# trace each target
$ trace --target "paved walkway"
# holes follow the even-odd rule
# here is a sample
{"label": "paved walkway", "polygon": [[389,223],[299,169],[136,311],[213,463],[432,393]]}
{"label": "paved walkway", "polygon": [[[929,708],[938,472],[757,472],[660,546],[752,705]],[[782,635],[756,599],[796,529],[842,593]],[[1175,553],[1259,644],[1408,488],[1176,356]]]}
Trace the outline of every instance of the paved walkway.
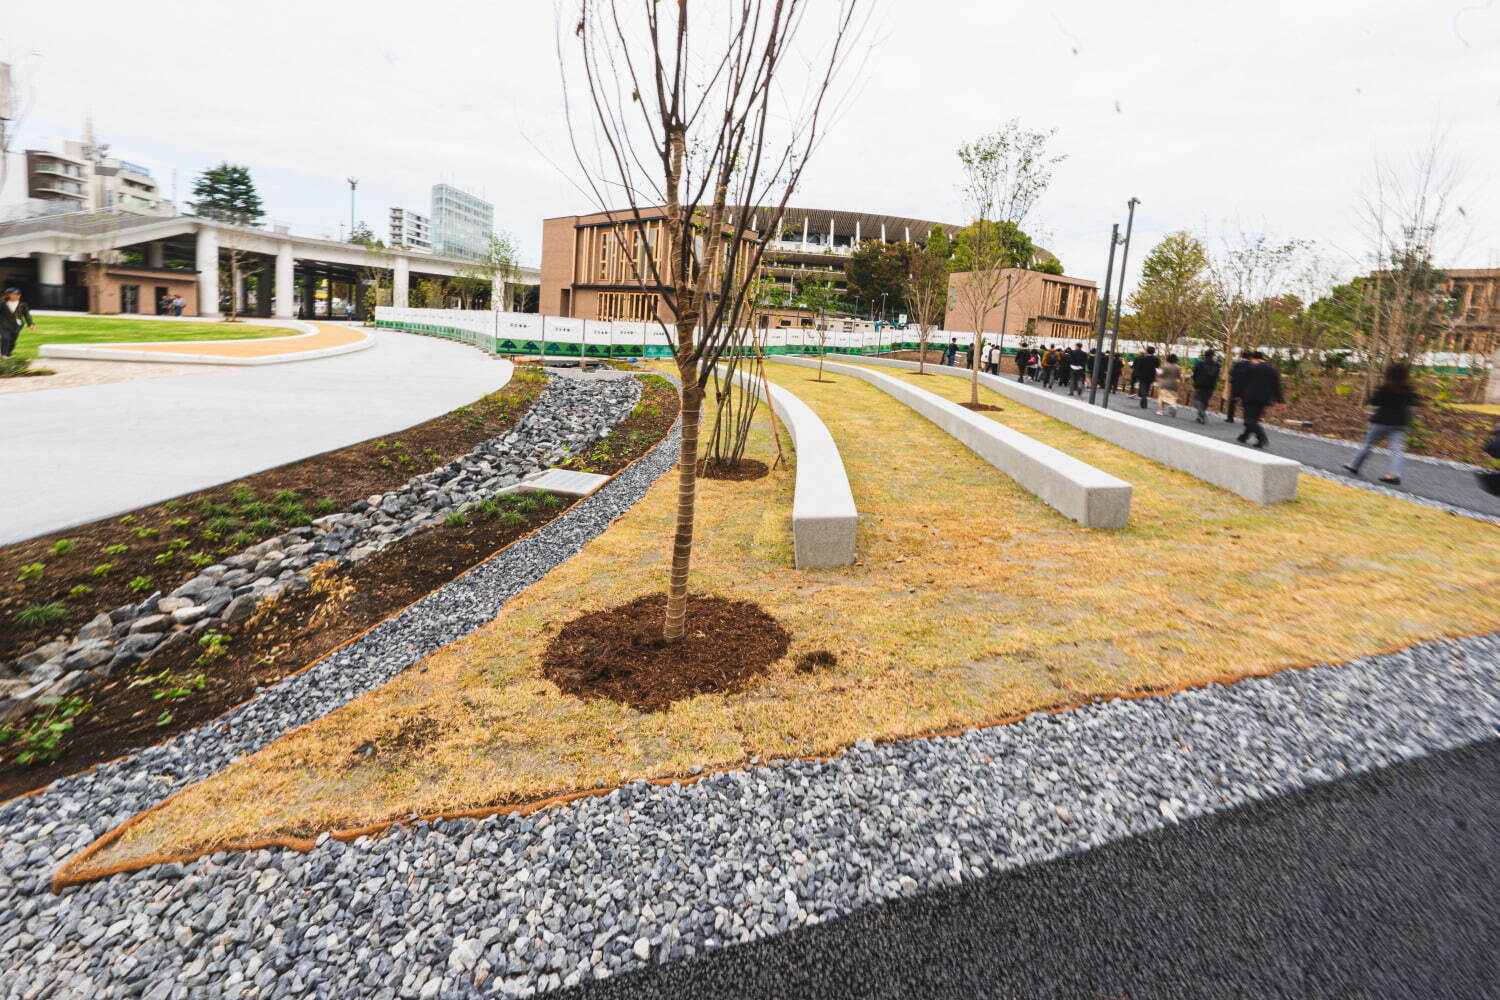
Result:
{"label": "paved walkway", "polygon": [[[1472,472],[1418,459],[1408,453],[1402,484],[1388,489],[1425,499],[1460,507],[1493,517],[1500,517],[1500,498],[1490,496],[1479,487]],[[1351,460],[1358,448],[1358,444],[1290,433],[1273,423],[1264,423],[1270,438],[1267,450],[1344,478],[1352,478],[1341,467]],[[1140,409],[1138,397],[1112,394],[1110,409],[1193,432],[1232,442],[1243,430],[1242,422],[1227,423],[1222,413],[1210,412],[1205,426],[1197,424],[1192,406],[1179,406],[1176,417],[1157,417],[1155,400],[1150,400],[1147,410]],[[1382,486],[1377,479],[1387,471],[1390,456],[1381,448],[1371,455],[1364,464],[1360,480]],[[1277,409],[1273,406],[1269,414],[1274,421]],[[1066,394],[1066,389],[1052,389],[1055,393]]]}
{"label": "paved walkway", "polygon": [[411,426],[470,402],[506,383],[512,367],[460,343],[380,330],[373,349],[285,365],[206,370],[200,374],[0,395],[0,544],[6,544],[116,514]]}
{"label": "paved walkway", "polygon": [[1500,744],[1493,741],[1211,816],[1048,863],[866,910],[842,919],[564,992],[566,1000],[741,998],[997,998],[1112,1000],[1156,998],[1465,998],[1500,995],[1500,927],[1492,898],[1500,873]]}

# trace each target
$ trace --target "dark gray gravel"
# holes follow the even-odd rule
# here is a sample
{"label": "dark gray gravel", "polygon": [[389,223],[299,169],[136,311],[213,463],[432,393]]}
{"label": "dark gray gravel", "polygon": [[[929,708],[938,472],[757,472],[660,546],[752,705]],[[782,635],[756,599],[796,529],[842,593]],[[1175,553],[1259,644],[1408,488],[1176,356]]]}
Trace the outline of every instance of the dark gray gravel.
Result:
{"label": "dark gray gravel", "polygon": [[1500,797],[1500,743],[1490,741],[1205,817],[1070,857],[868,909],[836,921],[567,991],[568,1000],[705,1000],[810,997],[832,1000],[1115,998],[1205,1000],[1421,997],[1436,1000],[1500,996]]}
{"label": "dark gray gravel", "polygon": [[[0,925],[0,996],[38,996],[49,987],[101,996],[235,996],[446,997],[530,994],[766,936],[1166,827],[1186,819],[1493,737],[1500,714],[1500,636],[1490,635],[1157,699],[1111,703],[950,738],[858,746],[831,763],[800,762],[713,776],[693,785],[661,788],[643,783],[535,816],[420,824],[350,846],[328,841],[309,855],[273,850],[224,857],[98,882],[52,898],[45,885],[56,860],[201,770],[175,756],[138,758],[0,809],[0,896],[8,905]],[[226,751],[208,740],[200,748],[218,767]],[[247,720],[238,719],[224,743],[234,746]],[[284,703],[264,724],[285,719]]]}

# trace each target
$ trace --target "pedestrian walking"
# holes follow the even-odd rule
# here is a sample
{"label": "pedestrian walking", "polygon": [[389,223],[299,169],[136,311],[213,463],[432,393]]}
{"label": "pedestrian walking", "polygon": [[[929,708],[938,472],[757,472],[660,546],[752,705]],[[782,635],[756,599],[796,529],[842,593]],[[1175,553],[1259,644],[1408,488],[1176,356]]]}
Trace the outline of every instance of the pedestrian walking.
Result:
{"label": "pedestrian walking", "polygon": [[944,365],[949,366],[953,366],[957,351],[956,338],[950,338],[950,342],[945,350],[944,357]]}
{"label": "pedestrian walking", "polygon": [[1106,352],[1108,368],[1108,384],[1112,392],[1119,392],[1119,385],[1123,370],[1123,358],[1118,352]]}
{"label": "pedestrian walking", "polygon": [[1221,366],[1216,357],[1214,350],[1210,348],[1205,350],[1201,358],[1194,364],[1191,377],[1193,385],[1193,400],[1197,412],[1196,423],[1206,424],[1206,412],[1218,382]]}
{"label": "pedestrian walking", "polygon": [[1175,419],[1178,402],[1178,397],[1181,381],[1181,368],[1176,354],[1168,353],[1166,361],[1161,367],[1157,381],[1158,401],[1158,415],[1164,415],[1166,410],[1170,410],[1170,415]]}
{"label": "pedestrian walking", "polygon": [[22,329],[35,329],[35,324],[28,306],[22,300],[21,289],[14,287],[7,287],[3,294],[4,303],[0,307],[0,358],[9,358],[15,349]]}
{"label": "pedestrian walking", "polygon": [[1030,357],[1031,353],[1029,348],[1026,344],[1022,343],[1015,353],[1015,361],[1017,372],[1017,382],[1024,382],[1030,362]]}
{"label": "pedestrian walking", "polygon": [[1284,401],[1279,373],[1275,367],[1267,362],[1263,354],[1258,351],[1249,351],[1246,357],[1248,367],[1245,372],[1240,399],[1243,405],[1244,430],[1236,439],[1241,443],[1247,443],[1247,439],[1253,436],[1256,440],[1254,447],[1265,448],[1269,438],[1260,422],[1267,407]]}
{"label": "pedestrian walking", "polygon": [[1147,346],[1145,353],[1136,356],[1132,362],[1132,381],[1138,392],[1140,408],[1146,409],[1152,386],[1157,377],[1160,363],[1154,346]]}
{"label": "pedestrian walking", "polygon": [[1245,377],[1251,366],[1249,349],[1241,349],[1239,359],[1233,363],[1230,367],[1226,422],[1234,423],[1236,406],[1241,400]]}
{"label": "pedestrian walking", "polygon": [[1366,402],[1372,409],[1364,442],[1354,458],[1343,467],[1355,476],[1377,443],[1386,442],[1391,455],[1390,466],[1386,475],[1380,477],[1381,482],[1395,485],[1400,483],[1403,471],[1405,441],[1410,429],[1413,408],[1422,402],[1411,381],[1409,365],[1395,361],[1387,366],[1381,384]]}
{"label": "pedestrian walking", "polygon": [[[1500,470],[1490,469],[1476,473],[1480,487],[1492,496],[1500,496]],[[1482,448],[1486,454],[1495,459],[1500,460],[1500,423],[1496,423],[1491,430],[1491,437]]]}
{"label": "pedestrian walking", "polygon": [[1053,346],[1049,344],[1043,353],[1041,362],[1042,370],[1042,383],[1044,388],[1050,388],[1057,377],[1061,360],[1061,353]]}
{"label": "pedestrian walking", "polygon": [[1091,358],[1082,349],[1081,344],[1077,344],[1064,356],[1065,376],[1068,381],[1070,395],[1081,396],[1083,391],[1086,375]]}
{"label": "pedestrian walking", "polygon": [[182,317],[185,303],[180,294],[174,294],[171,300],[170,311],[172,316]]}

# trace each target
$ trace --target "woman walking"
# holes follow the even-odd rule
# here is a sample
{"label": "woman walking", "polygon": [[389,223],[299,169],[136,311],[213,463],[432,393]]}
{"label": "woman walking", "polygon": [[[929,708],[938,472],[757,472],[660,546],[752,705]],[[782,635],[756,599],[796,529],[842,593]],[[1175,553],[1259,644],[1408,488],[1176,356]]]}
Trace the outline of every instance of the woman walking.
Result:
{"label": "woman walking", "polygon": [[1385,440],[1392,455],[1388,473],[1380,478],[1381,483],[1400,484],[1404,463],[1404,443],[1410,428],[1413,407],[1421,404],[1420,398],[1411,382],[1409,365],[1395,361],[1386,367],[1382,383],[1367,401],[1373,409],[1363,445],[1351,462],[1343,467],[1356,476],[1376,444]]}
{"label": "woman walking", "polygon": [[1164,364],[1159,371],[1157,382],[1158,394],[1158,415],[1163,415],[1166,410],[1170,408],[1172,418],[1176,416],[1181,378],[1181,369],[1177,355],[1169,353]]}

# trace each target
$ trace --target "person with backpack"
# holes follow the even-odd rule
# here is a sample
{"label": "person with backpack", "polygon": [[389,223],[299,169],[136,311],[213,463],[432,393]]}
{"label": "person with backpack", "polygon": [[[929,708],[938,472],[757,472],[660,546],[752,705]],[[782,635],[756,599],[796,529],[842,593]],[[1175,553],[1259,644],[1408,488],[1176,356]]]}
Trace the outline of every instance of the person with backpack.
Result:
{"label": "person with backpack", "polygon": [[1148,346],[1144,354],[1137,355],[1132,362],[1132,383],[1138,390],[1140,408],[1146,409],[1152,386],[1156,379],[1160,363],[1155,346]]}
{"label": "person with backpack", "polygon": [[1057,377],[1061,360],[1061,353],[1053,346],[1049,345],[1042,354],[1041,364],[1042,368],[1042,383],[1044,388],[1050,388]]}
{"label": "person with backpack", "polygon": [[950,342],[945,350],[943,364],[947,366],[953,366],[956,357],[957,349],[956,338],[950,338]]}
{"label": "person with backpack", "polygon": [[1372,409],[1364,442],[1355,457],[1343,468],[1357,477],[1361,467],[1376,444],[1387,441],[1391,457],[1390,466],[1386,475],[1380,477],[1381,482],[1393,485],[1400,485],[1404,462],[1404,444],[1411,425],[1413,408],[1422,402],[1411,381],[1409,364],[1394,362],[1387,366],[1381,384],[1366,402]]}
{"label": "person with backpack", "polygon": [[1210,348],[1205,350],[1203,355],[1193,366],[1191,377],[1193,385],[1193,401],[1197,412],[1196,423],[1206,424],[1206,413],[1217,384],[1222,368],[1216,357],[1214,350]]}
{"label": "person with backpack", "polygon": [[1253,435],[1256,439],[1254,447],[1264,449],[1268,442],[1268,436],[1261,424],[1261,417],[1268,406],[1284,401],[1279,373],[1275,366],[1267,363],[1264,355],[1257,351],[1250,351],[1246,356],[1249,366],[1246,370],[1241,391],[1241,400],[1244,410],[1244,430],[1236,439],[1241,443],[1247,443],[1247,439]]}

